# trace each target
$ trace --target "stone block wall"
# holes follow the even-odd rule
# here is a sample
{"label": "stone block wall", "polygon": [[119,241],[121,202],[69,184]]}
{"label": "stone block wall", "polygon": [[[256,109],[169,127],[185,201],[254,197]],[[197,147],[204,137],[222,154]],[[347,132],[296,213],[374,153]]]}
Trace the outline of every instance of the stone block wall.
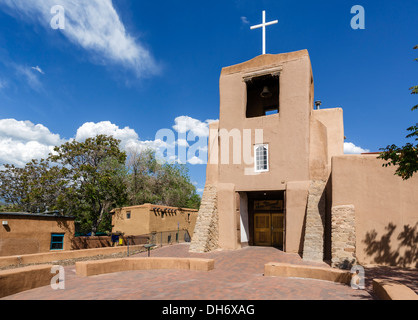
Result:
{"label": "stone block wall", "polygon": [[218,249],[218,240],[219,234],[218,221],[217,198],[217,189],[215,185],[206,185],[203,195],[200,209],[198,215],[190,247],[190,252],[195,252],[200,253],[209,252]]}
{"label": "stone block wall", "polygon": [[332,257],[331,262],[333,267],[344,269],[350,269],[356,262],[356,242],[355,211],[355,207],[352,205],[344,205],[342,206],[335,206],[332,208],[331,231],[332,244],[331,245],[331,253]]}
{"label": "stone block wall", "polygon": [[325,193],[326,181],[318,180],[313,180],[310,185],[308,197],[308,201],[306,215],[304,244],[303,251],[303,260],[323,262],[324,257],[324,240],[325,220],[326,204]]}

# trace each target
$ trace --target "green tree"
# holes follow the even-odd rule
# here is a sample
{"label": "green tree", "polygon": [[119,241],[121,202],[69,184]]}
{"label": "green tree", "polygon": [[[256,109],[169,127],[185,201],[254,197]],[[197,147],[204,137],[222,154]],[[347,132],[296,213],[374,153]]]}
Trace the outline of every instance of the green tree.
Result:
{"label": "green tree", "polygon": [[58,167],[51,167],[47,160],[43,159],[39,160],[33,160],[22,168],[15,167],[14,165],[5,165],[5,170],[0,171],[0,196],[9,206],[3,209],[10,209],[13,211],[21,211],[33,213],[49,211],[58,209],[58,202],[65,188],[66,182],[63,178]]}
{"label": "green tree", "polygon": [[128,196],[130,205],[140,205],[146,203],[152,203],[156,204],[162,199],[156,192],[156,180],[157,174],[160,169],[160,166],[156,159],[154,150],[150,149],[146,149],[141,152],[135,151],[129,152],[127,163],[128,175],[127,182]]}
{"label": "green tree", "polygon": [[200,198],[196,193],[196,187],[191,183],[188,170],[186,166],[178,163],[166,163],[161,166],[157,176],[157,187],[156,192],[161,196],[161,204],[169,206],[198,209],[200,205]]}
{"label": "green tree", "polygon": [[[377,158],[389,161],[383,165],[385,166],[398,166],[395,173],[405,180],[410,179],[418,170],[418,123],[406,129],[409,133],[405,138],[411,139],[415,139],[415,143],[407,143],[405,146],[399,147],[396,145],[390,145],[383,149],[380,150],[384,151]],[[412,95],[418,94],[418,86],[414,86],[410,88]],[[415,105],[411,111],[418,110],[418,105]],[[418,45],[413,48],[418,50]],[[414,60],[418,61],[418,57]]]}
{"label": "green tree", "polygon": [[93,235],[98,232],[100,224],[112,208],[123,206],[127,202],[126,184],[126,170],[125,165],[126,157],[126,153],[120,150],[120,141],[108,136],[103,135],[99,135],[94,138],[90,138],[83,142],[74,141],[68,142],[58,147],[54,147],[54,154],[50,156],[50,160],[60,166],[62,175],[66,177],[68,184],[65,194],[62,198],[59,206],[64,207],[79,219],[85,232],[90,227]]}
{"label": "green tree", "polygon": [[196,192],[195,186],[191,183],[187,167],[183,165],[175,163],[162,163],[158,161],[155,150],[148,149],[141,152],[134,151],[129,153],[127,165],[129,171],[127,188],[129,201],[130,205],[140,205],[146,203],[150,203],[175,207],[199,208],[200,204],[200,197]]}

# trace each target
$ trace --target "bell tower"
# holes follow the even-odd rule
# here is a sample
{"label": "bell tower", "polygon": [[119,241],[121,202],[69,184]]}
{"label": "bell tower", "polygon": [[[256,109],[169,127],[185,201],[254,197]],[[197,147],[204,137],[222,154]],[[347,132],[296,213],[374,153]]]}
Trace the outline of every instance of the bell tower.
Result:
{"label": "bell tower", "polygon": [[[191,250],[210,251],[214,248],[237,249],[245,246],[271,245],[285,251],[295,253],[312,252],[312,259],[324,258],[325,228],[305,228],[305,219],[313,217],[319,222],[325,221],[328,208],[326,188],[330,174],[331,156],[343,154],[344,135],[341,109],[318,109],[314,107],[314,85],[311,61],[307,50],[273,55],[264,54],[243,63],[223,68],[220,77],[220,112],[219,121],[210,124],[209,151],[206,186],[194,237],[192,241]],[[313,244],[309,241],[305,244],[305,239],[320,239]]]}

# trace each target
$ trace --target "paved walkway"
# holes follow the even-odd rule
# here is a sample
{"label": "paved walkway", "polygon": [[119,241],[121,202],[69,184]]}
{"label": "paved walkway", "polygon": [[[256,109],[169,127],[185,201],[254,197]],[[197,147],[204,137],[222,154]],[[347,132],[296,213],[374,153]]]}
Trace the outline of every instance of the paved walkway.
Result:
{"label": "paved walkway", "polygon": [[[298,264],[307,264],[296,254],[286,254],[274,248],[262,247],[249,247],[236,251],[220,251],[204,254],[188,253],[189,244],[180,244],[153,250],[150,254],[155,257],[198,257],[215,259],[215,270],[207,272],[176,270],[154,270],[132,271],[101,275],[85,278],[75,276],[75,266],[65,267],[65,290],[54,291],[50,286],[35,289],[4,298],[6,300],[343,300],[374,299],[366,290],[354,290],[349,286],[325,281],[276,277],[263,277],[264,264],[270,262],[280,262]],[[145,252],[133,257],[147,256]],[[312,265],[327,266],[326,264],[316,264],[308,263]]]}

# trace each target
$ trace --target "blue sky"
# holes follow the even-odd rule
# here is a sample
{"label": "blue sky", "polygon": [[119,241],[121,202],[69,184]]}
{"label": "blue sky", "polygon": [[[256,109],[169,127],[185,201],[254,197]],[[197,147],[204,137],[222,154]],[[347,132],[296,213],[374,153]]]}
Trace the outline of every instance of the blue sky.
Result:
{"label": "blue sky", "polygon": [[[219,78],[222,67],[240,63],[261,54],[261,30],[250,30],[250,26],[261,23],[262,11],[266,9],[268,21],[279,19],[279,24],[267,28],[267,53],[273,54],[308,49],[312,61],[315,84],[315,99],[322,100],[324,108],[343,107],[347,142],[365,150],[376,151],[390,143],[405,144],[406,127],[416,123],[416,114],[409,109],[418,103],[407,88],[418,84],[416,59],[418,51],[412,49],[418,42],[418,4],[416,0],[390,1],[306,1],[275,0],[191,1],[93,0],[85,1],[54,0],[0,0],[0,163],[23,164],[33,157],[45,157],[51,147],[72,138],[81,139],[97,133],[112,133],[124,141],[124,145],[154,146],[157,132],[163,128],[180,131],[176,124],[181,119],[187,120],[187,130],[194,131],[204,139],[208,120],[219,119]],[[51,29],[51,7],[61,5],[65,10],[65,30]],[[350,11],[355,4],[365,8],[365,30],[352,30],[350,23],[354,15]],[[205,181],[205,164],[189,165],[191,178],[202,191]]]}

